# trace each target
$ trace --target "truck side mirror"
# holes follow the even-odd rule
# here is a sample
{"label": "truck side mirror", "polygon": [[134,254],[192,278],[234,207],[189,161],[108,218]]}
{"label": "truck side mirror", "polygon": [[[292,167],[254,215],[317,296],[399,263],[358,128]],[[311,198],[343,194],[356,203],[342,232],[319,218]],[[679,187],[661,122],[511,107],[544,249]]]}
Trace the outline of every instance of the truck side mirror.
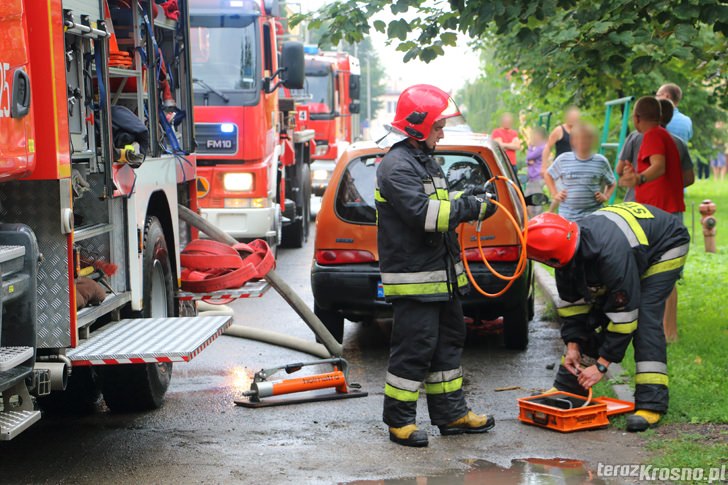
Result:
{"label": "truck side mirror", "polygon": [[11,117],[17,119],[24,117],[29,113],[30,109],[31,92],[30,87],[30,81],[26,72],[22,69],[17,69],[14,71],[13,78],[11,104]]}
{"label": "truck side mirror", "polygon": [[280,61],[281,73],[281,81],[286,88],[293,89],[303,89],[305,80],[305,65],[303,44],[299,42],[294,42],[286,42],[282,45]]}
{"label": "truck side mirror", "polygon": [[349,105],[349,110],[351,114],[359,114],[361,109],[361,106],[359,101],[357,100],[353,100]]}
{"label": "truck side mirror", "polygon": [[352,74],[349,79],[349,86],[350,96],[352,100],[359,100],[361,95],[361,79],[360,75],[356,75]]}

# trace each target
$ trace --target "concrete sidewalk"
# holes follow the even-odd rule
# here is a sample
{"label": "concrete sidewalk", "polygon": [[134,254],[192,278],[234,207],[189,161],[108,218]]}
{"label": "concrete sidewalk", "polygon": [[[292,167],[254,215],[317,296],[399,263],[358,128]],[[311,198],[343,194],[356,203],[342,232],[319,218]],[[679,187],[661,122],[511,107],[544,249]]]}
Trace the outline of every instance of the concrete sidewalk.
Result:
{"label": "concrete sidewalk", "polygon": [[[540,264],[534,262],[534,273],[535,281],[541,290],[548,304],[554,308],[558,307],[559,297],[554,277]],[[634,401],[633,391],[629,386],[629,384],[613,384],[612,386],[618,399],[629,401]],[[620,379],[625,372],[619,363],[611,363],[607,373],[607,379]]]}

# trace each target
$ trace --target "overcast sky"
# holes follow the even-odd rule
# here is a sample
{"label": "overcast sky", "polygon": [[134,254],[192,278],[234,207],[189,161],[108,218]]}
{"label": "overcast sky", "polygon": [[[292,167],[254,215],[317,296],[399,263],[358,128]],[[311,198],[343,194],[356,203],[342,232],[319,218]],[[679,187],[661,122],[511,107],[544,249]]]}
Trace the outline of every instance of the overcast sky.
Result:
{"label": "overcast sky", "polygon": [[[388,46],[386,34],[377,33],[372,27],[371,35],[374,48],[379,54],[380,60],[392,83],[391,88],[400,90],[409,85],[420,83],[433,84],[445,90],[453,93],[467,81],[475,79],[479,72],[479,58],[477,53],[472,51],[467,45],[467,38],[463,35],[459,40],[457,47],[445,47],[445,55],[427,64],[418,60],[414,60],[407,63],[402,62],[404,53],[396,51],[397,41]],[[328,2],[324,0],[302,0],[303,10],[311,11]],[[387,8],[381,15],[375,18],[380,18],[386,22],[395,18]]]}

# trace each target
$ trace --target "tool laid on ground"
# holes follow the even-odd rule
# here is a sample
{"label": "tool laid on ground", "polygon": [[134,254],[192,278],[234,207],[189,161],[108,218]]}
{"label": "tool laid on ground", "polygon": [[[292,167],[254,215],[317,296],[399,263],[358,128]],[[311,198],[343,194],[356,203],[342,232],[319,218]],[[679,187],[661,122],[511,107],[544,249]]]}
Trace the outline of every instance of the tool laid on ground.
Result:
{"label": "tool laid on ground", "polygon": [[635,403],[607,397],[593,397],[591,388],[587,397],[561,391],[550,392],[518,399],[519,411],[519,420],[524,423],[564,432],[568,432],[606,427],[609,423],[608,417],[633,411]]}
{"label": "tool laid on ground", "polygon": [[[250,390],[243,392],[243,397],[235,400],[236,404],[245,407],[254,408],[352,398],[365,397],[368,393],[360,391],[360,385],[348,382],[348,362],[340,357],[314,361],[297,363],[261,370],[255,374]],[[272,376],[282,371],[289,374],[300,371],[303,367],[329,364],[333,366],[333,371],[289,379],[267,380]],[[275,398],[281,396],[297,393],[310,393],[297,398]],[[333,389],[333,392],[317,392],[326,389]],[[261,398],[272,398],[265,400]]]}

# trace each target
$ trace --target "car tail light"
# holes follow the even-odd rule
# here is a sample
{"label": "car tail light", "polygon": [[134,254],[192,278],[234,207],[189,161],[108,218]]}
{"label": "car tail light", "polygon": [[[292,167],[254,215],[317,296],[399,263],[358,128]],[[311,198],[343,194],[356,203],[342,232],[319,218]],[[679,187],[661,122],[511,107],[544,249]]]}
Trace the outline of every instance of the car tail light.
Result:
{"label": "car tail light", "polygon": [[366,263],[375,262],[376,260],[374,256],[371,252],[363,250],[319,250],[315,252],[315,259],[318,264],[323,265],[331,265],[357,263]]}
{"label": "car tail light", "polygon": [[[497,246],[495,247],[484,247],[483,250],[487,260],[490,262],[498,261],[499,262],[514,262],[518,260],[519,256],[519,246]],[[469,262],[482,262],[482,258],[478,248],[471,248],[465,250],[465,256]]]}

